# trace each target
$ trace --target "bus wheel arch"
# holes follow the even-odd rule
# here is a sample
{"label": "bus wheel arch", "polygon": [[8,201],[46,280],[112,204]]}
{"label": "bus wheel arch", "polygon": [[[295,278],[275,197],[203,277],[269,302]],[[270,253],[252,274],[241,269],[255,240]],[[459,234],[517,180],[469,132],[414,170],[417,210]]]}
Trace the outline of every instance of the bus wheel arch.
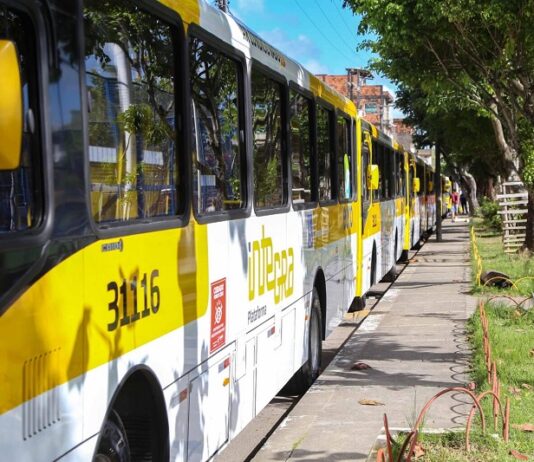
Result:
{"label": "bus wheel arch", "polygon": [[322,334],[322,340],[325,340],[326,332],[326,308],[327,304],[326,293],[326,282],[323,270],[319,268],[316,274],[313,287],[316,289],[319,297],[320,305],[321,324]]}
{"label": "bus wheel arch", "polygon": [[396,227],[395,233],[394,250],[394,256],[393,261],[394,259],[394,265],[397,260],[398,244],[398,230]]}
{"label": "bus wheel arch", "polygon": [[371,259],[371,266],[370,283],[370,287],[371,287],[376,284],[376,269],[377,263],[376,246],[376,242],[373,242],[373,247]]}
{"label": "bus wheel arch", "polygon": [[[123,461],[136,460],[148,457],[154,462],[165,461],[169,459],[169,429],[165,401],[160,384],[152,370],[145,365],[133,367],[122,380],[114,394],[102,425],[95,451],[94,461],[103,461],[114,460]],[[127,447],[123,455],[127,453],[129,458],[123,459],[117,459],[106,457],[106,453],[116,451],[109,446]],[[122,437],[126,441],[122,443],[118,442]]]}

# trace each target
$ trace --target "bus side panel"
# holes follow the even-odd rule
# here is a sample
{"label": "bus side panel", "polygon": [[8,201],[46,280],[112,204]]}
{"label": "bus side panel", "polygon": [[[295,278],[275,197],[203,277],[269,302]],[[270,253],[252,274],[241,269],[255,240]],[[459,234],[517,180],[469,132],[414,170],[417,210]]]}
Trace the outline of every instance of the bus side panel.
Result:
{"label": "bus side panel", "polygon": [[201,462],[207,460],[222,446],[228,441],[229,435],[230,382],[230,362],[232,348],[228,347],[201,366],[200,371],[190,382],[189,405],[189,418],[187,444],[188,462]]}
{"label": "bus side panel", "polygon": [[189,384],[190,380],[189,375],[186,375],[175,382],[165,389],[164,393],[167,409],[169,427],[170,449],[170,461],[185,461],[187,453],[187,440],[189,412],[189,399],[190,395],[189,390]]}
{"label": "bus side panel", "polygon": [[381,209],[381,265],[377,267],[381,269],[377,277],[377,281],[381,280],[384,276],[392,267],[395,260],[394,256],[395,230],[396,213],[394,200],[389,200],[380,203]]}
{"label": "bus side panel", "polygon": [[[31,399],[3,414],[0,427],[0,445],[2,449],[2,460],[6,460],[21,462],[31,462],[36,460],[36,454],[39,454],[40,460],[52,460],[65,453],[82,440],[83,422],[82,416],[83,402],[83,379],[79,378],[70,383],[58,386]],[[85,447],[84,453],[90,452],[91,448]]]}

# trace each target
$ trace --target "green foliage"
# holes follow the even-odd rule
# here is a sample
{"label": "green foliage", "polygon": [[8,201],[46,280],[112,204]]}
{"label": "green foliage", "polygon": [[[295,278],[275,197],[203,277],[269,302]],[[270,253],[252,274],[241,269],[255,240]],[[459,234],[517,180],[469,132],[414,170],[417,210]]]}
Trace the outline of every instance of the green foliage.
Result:
{"label": "green foliage", "polygon": [[[510,1],[492,0],[345,0],[345,5],[362,17],[359,29],[360,33],[371,33],[373,37],[362,45],[380,56],[371,63],[373,69],[386,75],[401,87],[411,98],[405,98],[403,109],[414,115],[412,120],[423,133],[425,142],[449,142],[455,134],[457,139],[443,151],[455,154],[447,160],[461,169],[465,167],[479,170],[472,173],[480,179],[487,177],[484,171],[489,169],[491,176],[499,174],[503,166],[507,172],[515,170],[527,185],[534,184],[534,49],[534,0]],[[486,126],[483,130],[464,130],[460,124],[454,127],[454,121],[465,122],[467,117],[472,120],[471,128]],[[483,149],[481,141],[485,145],[490,132],[495,139],[493,149]],[[493,162],[488,156],[498,155],[498,162]],[[534,219],[534,213],[528,217],[530,227]],[[534,248],[534,242],[527,242],[530,249]]]}
{"label": "green foliage", "polygon": [[[483,271],[495,270],[503,273],[509,276],[511,280],[516,282],[516,287],[512,287],[507,289],[484,287],[478,287],[474,280],[474,292],[482,293],[529,296],[534,292],[534,259],[530,258],[528,254],[521,253],[515,254],[509,254],[505,253],[503,248],[502,233],[495,230],[484,225],[481,218],[474,218],[478,248],[482,261],[482,267]],[[477,272],[474,270],[473,278]]]}
{"label": "green foliage", "polygon": [[132,104],[123,112],[118,115],[118,120],[119,124],[124,131],[142,136],[147,144],[157,145],[166,141],[167,137],[166,127],[159,118],[155,116],[151,107],[147,104]]}
{"label": "green foliage", "polygon": [[479,210],[484,220],[484,225],[497,231],[502,231],[502,220],[498,212],[500,208],[497,202],[484,197],[480,203],[481,206]]}
{"label": "green foliage", "polygon": [[529,122],[523,118],[519,120],[518,128],[520,143],[520,158],[522,166],[522,179],[525,184],[530,187],[534,186],[534,130]]}

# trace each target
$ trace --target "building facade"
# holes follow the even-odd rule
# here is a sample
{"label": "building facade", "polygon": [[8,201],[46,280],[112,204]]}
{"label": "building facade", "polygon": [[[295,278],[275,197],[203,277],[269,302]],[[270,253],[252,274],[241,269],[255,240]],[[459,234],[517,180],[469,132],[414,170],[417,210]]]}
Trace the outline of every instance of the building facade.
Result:
{"label": "building facade", "polygon": [[340,93],[349,98],[355,103],[361,116],[388,134],[394,135],[395,131],[392,115],[394,96],[392,92],[382,85],[367,85],[366,80],[373,77],[369,71],[357,69],[349,69],[347,74],[339,75],[332,75],[320,74],[316,76],[335,89]]}

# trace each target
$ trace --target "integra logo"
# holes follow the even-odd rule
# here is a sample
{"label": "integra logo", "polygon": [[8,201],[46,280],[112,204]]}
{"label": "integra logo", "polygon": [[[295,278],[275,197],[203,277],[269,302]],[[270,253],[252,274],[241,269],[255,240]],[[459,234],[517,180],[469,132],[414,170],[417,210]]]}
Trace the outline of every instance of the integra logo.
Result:
{"label": "integra logo", "polygon": [[274,301],[276,305],[282,300],[289,297],[293,294],[294,286],[294,253],[293,248],[290,248],[275,252],[273,247],[272,238],[265,236],[265,227],[262,225],[262,236],[260,240],[256,240],[248,243],[248,278],[249,300],[253,300],[256,296],[265,294],[265,292],[274,292]]}

